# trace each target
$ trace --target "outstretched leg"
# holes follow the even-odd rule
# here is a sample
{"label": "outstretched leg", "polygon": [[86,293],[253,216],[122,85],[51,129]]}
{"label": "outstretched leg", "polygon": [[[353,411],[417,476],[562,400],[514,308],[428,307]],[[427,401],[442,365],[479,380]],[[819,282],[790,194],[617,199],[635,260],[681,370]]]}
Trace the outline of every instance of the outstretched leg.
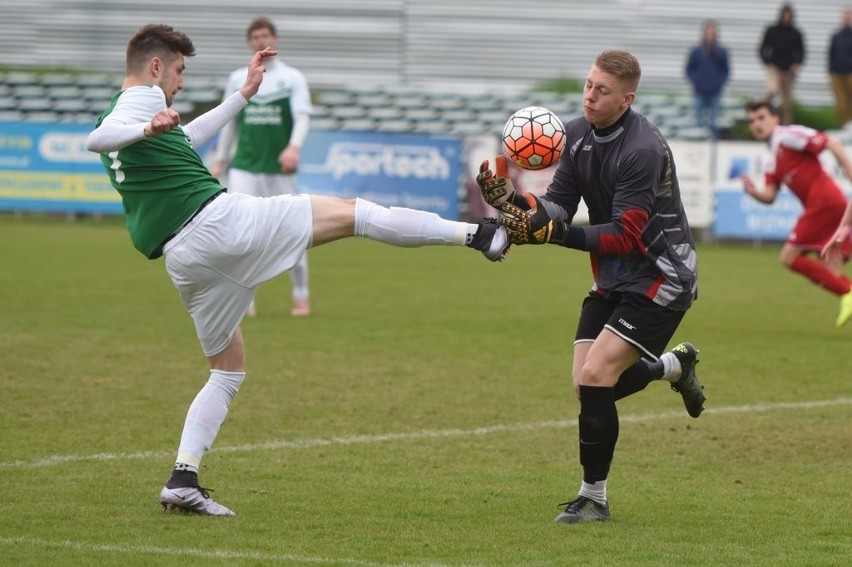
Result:
{"label": "outstretched leg", "polygon": [[491,261],[501,261],[510,245],[507,233],[501,225],[491,222],[476,224],[446,220],[434,213],[414,209],[395,207],[386,207],[361,199],[341,199],[333,197],[311,195],[313,215],[313,246],[350,236],[362,236],[384,243],[402,247],[416,247],[428,245],[451,245],[466,246],[479,250]]}

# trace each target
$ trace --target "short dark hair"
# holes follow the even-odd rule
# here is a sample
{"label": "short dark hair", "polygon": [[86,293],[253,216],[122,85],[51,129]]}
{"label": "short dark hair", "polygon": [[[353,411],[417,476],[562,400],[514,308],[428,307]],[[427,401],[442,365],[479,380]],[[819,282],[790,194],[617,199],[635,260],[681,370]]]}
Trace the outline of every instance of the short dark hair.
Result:
{"label": "short dark hair", "polygon": [[746,102],[745,106],[745,110],[750,113],[756,112],[765,107],[773,116],[780,116],[780,111],[777,106],[767,99],[757,99]]}
{"label": "short dark hair", "polygon": [[247,29],[246,35],[247,39],[250,39],[252,33],[257,30],[261,29],[265,29],[269,30],[273,37],[277,37],[277,32],[276,27],[272,21],[269,18],[260,16],[262,17],[257,17],[251,21]]}
{"label": "short dark hair", "polygon": [[152,57],[159,56],[165,61],[171,61],[177,53],[188,57],[195,56],[195,49],[191,41],[185,33],[176,30],[170,26],[162,24],[149,24],[139,29],[128,42],[126,56],[126,64],[128,73],[140,71]]}

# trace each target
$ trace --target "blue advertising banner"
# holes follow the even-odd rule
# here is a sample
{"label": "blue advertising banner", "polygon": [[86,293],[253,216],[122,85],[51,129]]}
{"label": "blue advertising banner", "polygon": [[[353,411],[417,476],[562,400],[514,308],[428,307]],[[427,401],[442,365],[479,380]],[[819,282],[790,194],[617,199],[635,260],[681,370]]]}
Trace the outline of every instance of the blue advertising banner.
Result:
{"label": "blue advertising banner", "polygon": [[717,237],[740,239],[785,240],[795,224],[803,209],[799,200],[790,191],[784,190],[778,194],[775,202],[771,205],[760,203],[742,191],[716,191],[714,232]]}
{"label": "blue advertising banner", "polygon": [[462,148],[462,140],[454,138],[441,138],[391,133],[366,132],[311,131],[302,150],[298,178],[299,190],[306,193],[333,195],[348,198],[361,197],[386,206],[408,207],[434,212],[445,218],[454,220],[459,217],[459,190]]}
{"label": "blue advertising banner", "polygon": [[86,139],[92,126],[85,124],[69,124],[6,122],[0,124],[0,209],[24,211],[51,211],[118,214],[122,212],[119,195],[111,186],[97,155],[86,150]]}

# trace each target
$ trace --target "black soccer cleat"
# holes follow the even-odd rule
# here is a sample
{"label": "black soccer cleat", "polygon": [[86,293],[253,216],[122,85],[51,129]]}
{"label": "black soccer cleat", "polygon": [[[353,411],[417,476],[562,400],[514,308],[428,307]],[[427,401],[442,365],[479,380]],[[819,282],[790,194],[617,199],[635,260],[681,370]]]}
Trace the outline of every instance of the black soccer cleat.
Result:
{"label": "black soccer cleat", "polygon": [[610,510],[608,504],[600,504],[584,496],[580,496],[573,501],[558,505],[566,508],[555,518],[555,522],[572,524],[577,523],[597,521],[607,521],[610,517]]}
{"label": "black soccer cleat", "polygon": [[706,398],[703,392],[703,386],[699,381],[695,372],[695,367],[698,362],[698,351],[691,343],[685,342],[674,347],[671,352],[677,357],[680,362],[682,370],[681,379],[671,384],[671,388],[681,394],[686,409],[689,415],[694,418],[698,418],[704,409],[703,405]]}

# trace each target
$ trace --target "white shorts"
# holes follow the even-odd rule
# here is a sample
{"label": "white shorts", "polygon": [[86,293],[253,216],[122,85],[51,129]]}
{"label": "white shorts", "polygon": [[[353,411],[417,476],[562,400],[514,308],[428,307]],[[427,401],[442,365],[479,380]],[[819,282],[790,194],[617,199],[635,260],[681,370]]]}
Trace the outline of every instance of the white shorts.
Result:
{"label": "white shorts", "polygon": [[236,193],[223,193],[206,207],[164,247],[164,253],[167,272],[180,293],[183,304],[194,320],[197,335],[205,355],[212,356],[222,351],[228,346],[260,284],[290,269],[298,262],[312,242],[312,209],[309,195],[285,195],[263,198]]}
{"label": "white shorts", "polygon": [[262,197],[269,197],[279,195],[293,194],[297,192],[296,187],[296,176],[292,174],[268,174],[254,173],[243,170],[231,168],[228,172],[228,190],[231,192],[242,193]]}

